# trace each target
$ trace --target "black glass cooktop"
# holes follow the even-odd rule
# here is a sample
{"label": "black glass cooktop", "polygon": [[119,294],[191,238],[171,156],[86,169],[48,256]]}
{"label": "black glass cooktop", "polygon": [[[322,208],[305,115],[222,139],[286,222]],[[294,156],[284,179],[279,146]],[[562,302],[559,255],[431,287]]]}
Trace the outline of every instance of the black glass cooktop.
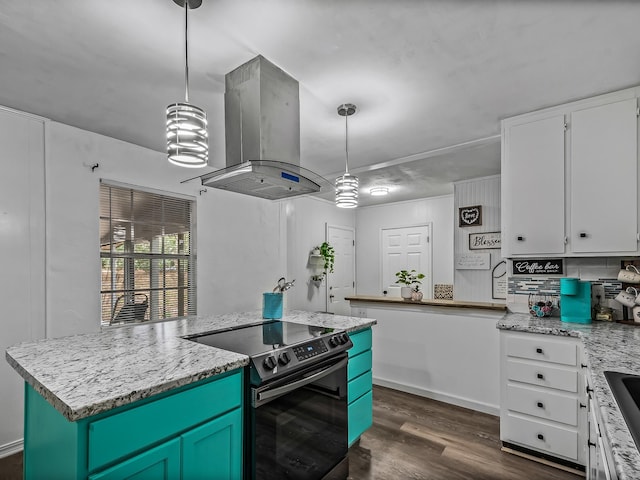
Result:
{"label": "black glass cooktop", "polygon": [[271,321],[263,324],[241,327],[191,338],[192,341],[250,356],[254,356],[284,347],[306,342],[315,338],[334,332],[334,329],[284,321]]}

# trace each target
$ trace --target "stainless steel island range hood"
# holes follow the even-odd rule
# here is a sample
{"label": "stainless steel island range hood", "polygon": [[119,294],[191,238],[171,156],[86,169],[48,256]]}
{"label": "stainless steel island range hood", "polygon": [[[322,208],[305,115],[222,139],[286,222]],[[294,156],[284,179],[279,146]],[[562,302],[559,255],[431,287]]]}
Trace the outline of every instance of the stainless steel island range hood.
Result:
{"label": "stainless steel island range hood", "polygon": [[225,116],[226,168],[200,176],[203,185],[273,200],[322,191],[332,186],[328,181],[307,169],[300,167],[300,131],[299,86],[297,81],[263,57],[258,56],[225,75]]}

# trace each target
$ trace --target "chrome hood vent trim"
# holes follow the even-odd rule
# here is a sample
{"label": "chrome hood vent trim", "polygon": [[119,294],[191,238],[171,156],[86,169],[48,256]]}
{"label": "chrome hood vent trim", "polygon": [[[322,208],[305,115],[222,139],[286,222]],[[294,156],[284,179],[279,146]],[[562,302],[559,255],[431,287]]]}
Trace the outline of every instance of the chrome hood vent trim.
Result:
{"label": "chrome hood vent trim", "polygon": [[297,81],[260,55],[225,75],[225,118],[226,168],[200,176],[203,186],[218,188],[272,200],[323,191],[332,188],[332,184],[320,176],[300,166],[300,132],[299,85]]}

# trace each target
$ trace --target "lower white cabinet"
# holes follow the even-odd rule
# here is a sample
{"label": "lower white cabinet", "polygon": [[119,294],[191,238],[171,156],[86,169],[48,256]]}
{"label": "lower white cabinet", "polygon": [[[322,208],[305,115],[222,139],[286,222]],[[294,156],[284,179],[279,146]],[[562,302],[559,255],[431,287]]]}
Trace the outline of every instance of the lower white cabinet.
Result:
{"label": "lower white cabinet", "polygon": [[586,378],[587,385],[589,413],[588,420],[588,462],[586,472],[586,476],[587,480],[616,480],[618,479],[611,456],[611,450],[605,439],[602,435],[601,428],[602,421],[601,421],[597,402],[592,393],[590,386],[592,383],[590,370],[588,370]]}
{"label": "lower white cabinet", "polygon": [[501,402],[500,415],[501,439],[505,447],[531,455],[538,456],[572,467],[580,468],[586,466],[588,460],[587,441],[588,402],[586,392],[584,365],[581,341],[577,338],[508,331],[501,330],[500,334],[501,340]]}

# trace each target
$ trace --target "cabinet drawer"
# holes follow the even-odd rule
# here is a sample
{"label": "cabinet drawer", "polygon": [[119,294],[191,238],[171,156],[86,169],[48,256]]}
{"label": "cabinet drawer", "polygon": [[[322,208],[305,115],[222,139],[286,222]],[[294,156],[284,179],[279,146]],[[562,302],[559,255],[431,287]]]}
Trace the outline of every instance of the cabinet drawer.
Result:
{"label": "cabinet drawer", "polygon": [[574,461],[578,460],[578,435],[577,431],[562,427],[549,425],[509,415],[503,425],[503,440],[523,445],[536,450],[545,452],[555,456],[560,456]]}
{"label": "cabinet drawer", "polygon": [[369,392],[364,395],[348,406],[348,445],[351,446],[372,424],[372,392]]}
{"label": "cabinet drawer", "polygon": [[574,393],[578,393],[578,371],[559,368],[547,365],[534,364],[512,359],[507,360],[507,374],[508,380],[516,381],[539,386],[561,390]]}
{"label": "cabinet drawer", "polygon": [[507,406],[508,410],[522,413],[553,421],[559,422],[576,427],[578,423],[578,402],[576,397],[569,396],[536,389],[512,385],[507,385]]}
{"label": "cabinet drawer", "polygon": [[572,342],[565,342],[546,338],[540,335],[532,335],[529,337],[521,337],[507,336],[506,341],[506,352],[508,356],[523,358],[574,366],[577,365],[577,344]]}
{"label": "cabinet drawer", "polygon": [[372,353],[370,349],[359,355],[349,358],[348,363],[347,376],[348,380],[352,380],[366,372],[372,369]]}
{"label": "cabinet drawer", "polygon": [[242,398],[242,373],[239,371],[231,375],[160,399],[101,419],[90,423],[88,427],[88,467],[89,471],[142,449],[149,445],[170,437],[178,433],[239,406]]}
{"label": "cabinet drawer", "polygon": [[352,380],[348,382],[348,403],[351,403],[372,389],[372,373],[370,370]]}
{"label": "cabinet drawer", "polygon": [[372,345],[372,331],[369,327],[368,329],[354,333],[349,333],[349,336],[353,343],[353,347],[348,351],[349,358],[355,356],[367,350],[371,349]]}

